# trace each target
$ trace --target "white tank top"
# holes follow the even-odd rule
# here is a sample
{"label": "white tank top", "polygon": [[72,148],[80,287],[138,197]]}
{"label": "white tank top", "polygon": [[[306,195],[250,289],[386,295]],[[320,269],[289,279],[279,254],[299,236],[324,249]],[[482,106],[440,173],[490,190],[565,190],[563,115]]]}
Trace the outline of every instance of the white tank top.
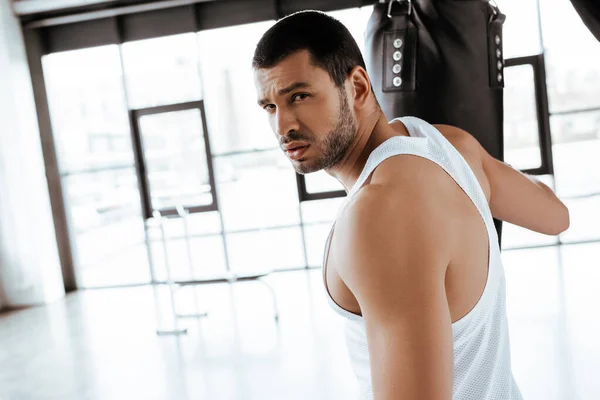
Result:
{"label": "white tank top", "polygon": [[[467,194],[478,210],[486,225],[489,242],[489,264],[487,280],[483,294],[473,309],[464,317],[452,324],[454,361],[453,400],[517,400],[523,399],[512,375],[505,301],[505,279],[497,236],[490,209],[479,182],[467,162],[448,140],[434,127],[423,120],[413,117],[398,118],[406,127],[410,136],[396,136],[385,141],[371,153],[361,174],[349,193],[347,201],[359,190],[378,165],[390,157],[403,154],[415,155],[431,160],[443,168]],[[353,369],[358,379],[362,400],[372,400],[373,396],[369,357],[365,324],[363,318],[340,307],[330,296],[324,280],[327,297],[332,308],[346,319],[346,341]],[[323,266],[324,276],[332,229],[326,247]]]}

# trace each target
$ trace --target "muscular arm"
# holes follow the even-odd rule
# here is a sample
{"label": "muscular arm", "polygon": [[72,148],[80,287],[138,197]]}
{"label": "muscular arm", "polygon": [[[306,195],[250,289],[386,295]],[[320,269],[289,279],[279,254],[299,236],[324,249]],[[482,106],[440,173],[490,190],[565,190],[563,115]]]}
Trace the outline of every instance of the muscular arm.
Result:
{"label": "muscular arm", "polygon": [[449,126],[440,126],[439,130],[455,134],[462,135],[462,141],[467,148],[474,149],[479,156],[481,165],[490,185],[490,209],[494,217],[537,232],[552,235],[556,235],[568,229],[570,223],[568,209],[548,187],[530,175],[526,175],[490,155],[472,135],[458,128]]}
{"label": "muscular arm", "polygon": [[451,230],[443,227],[447,218],[443,217],[438,197],[432,197],[430,190],[414,180],[402,183],[402,195],[384,188],[365,187],[336,224],[337,248],[342,249],[337,265],[343,266],[339,274],[359,302],[366,325],[374,396],[374,400],[451,400],[453,384],[453,349],[451,319],[444,286],[444,276],[449,257],[450,240],[447,236]]}
{"label": "muscular arm", "polygon": [[491,190],[490,207],[493,215],[498,219],[518,225],[540,233],[556,235],[568,229],[570,223],[569,212],[567,208],[553,192],[550,188],[532,176],[526,175],[491,156],[484,148],[480,146],[483,168],[489,181]]}

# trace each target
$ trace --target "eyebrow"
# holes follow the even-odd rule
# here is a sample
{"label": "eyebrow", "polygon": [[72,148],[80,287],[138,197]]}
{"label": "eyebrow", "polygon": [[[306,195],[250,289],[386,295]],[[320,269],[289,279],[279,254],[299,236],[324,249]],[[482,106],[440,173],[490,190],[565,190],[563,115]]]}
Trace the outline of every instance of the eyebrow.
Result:
{"label": "eyebrow", "polygon": [[[289,93],[297,89],[310,87],[311,86],[309,83],[305,82],[296,82],[280,90],[279,89],[278,95],[281,96]],[[263,106],[269,103],[269,100],[265,98],[266,99],[262,99],[257,102],[259,106]]]}

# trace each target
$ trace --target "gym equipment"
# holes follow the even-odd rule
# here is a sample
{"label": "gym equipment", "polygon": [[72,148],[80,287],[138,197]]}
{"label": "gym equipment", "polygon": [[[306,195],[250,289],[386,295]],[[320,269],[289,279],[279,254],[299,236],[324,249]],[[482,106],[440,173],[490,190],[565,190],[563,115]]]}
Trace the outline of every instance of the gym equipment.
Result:
{"label": "gym equipment", "polygon": [[[421,0],[381,0],[375,4],[366,32],[365,60],[374,90],[384,113],[388,119],[403,116],[415,116],[434,124],[447,124],[459,127],[471,133],[491,155],[503,161],[503,106],[504,66],[502,28],[505,18],[493,1],[479,0],[457,0],[449,1]],[[501,221],[494,220],[499,239],[501,238]]]}
{"label": "gym equipment", "polygon": [[596,1],[584,0],[571,0],[571,2],[581,18],[584,23],[588,28],[594,35],[596,39],[600,41],[600,2]]}
{"label": "gym equipment", "polygon": [[[188,333],[186,328],[180,328],[179,323],[179,319],[199,319],[208,316],[207,312],[198,312],[198,302],[194,292],[195,313],[189,314],[179,314],[176,309],[176,293],[183,287],[199,285],[225,283],[246,282],[253,281],[262,283],[269,291],[272,295],[275,314],[274,318],[277,324],[279,321],[279,311],[275,293],[271,286],[261,278],[269,275],[270,271],[263,271],[255,273],[235,273],[230,271],[220,276],[199,280],[194,279],[181,281],[175,281],[172,275],[171,265],[169,255],[165,230],[165,216],[161,215],[160,211],[155,210],[152,218],[147,221],[147,228],[159,228],[167,276],[167,283],[169,290],[171,310],[171,316],[173,324],[171,328],[157,328],[156,333],[161,336],[168,335],[180,335]],[[169,218],[178,218],[182,221],[184,230],[184,237],[189,268],[191,276],[193,276],[193,262],[188,224],[188,220],[189,212],[182,206],[176,206],[177,214]]]}

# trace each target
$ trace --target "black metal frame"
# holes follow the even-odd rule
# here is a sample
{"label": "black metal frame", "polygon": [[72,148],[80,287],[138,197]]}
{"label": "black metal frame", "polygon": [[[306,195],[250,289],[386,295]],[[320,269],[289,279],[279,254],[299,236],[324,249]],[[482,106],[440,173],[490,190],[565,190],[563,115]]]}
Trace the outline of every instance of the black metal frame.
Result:
{"label": "black metal frame", "polygon": [[77,258],[76,249],[71,240],[73,234],[66,208],[65,192],[62,184],[58,161],[54,135],[51,122],[50,111],[42,62],[42,56],[47,53],[47,45],[41,31],[37,30],[24,30],[23,34],[37,115],[37,120],[41,141],[41,148],[43,156],[57,244],[61,266],[62,276],[64,287],[67,292],[73,291],[78,288],[76,271],[74,267]]}
{"label": "black metal frame", "polygon": [[300,203],[307,201],[319,200],[336,198],[345,197],[347,193],[343,190],[330,191],[322,192],[317,192],[313,193],[307,191],[306,186],[306,181],[304,175],[296,174],[296,179],[297,183],[298,193]]}
{"label": "black metal frame", "polygon": [[36,28],[84,22],[118,16],[146,13],[159,13],[166,10],[179,9],[188,7],[193,8],[200,23],[208,29],[260,21],[268,19],[280,18],[285,15],[305,9],[318,9],[324,11],[329,11],[357,7],[369,6],[374,4],[374,0],[122,0],[97,4],[70,4],[58,5],[54,7],[45,5],[30,5],[31,1],[23,0],[15,0],[14,13],[29,27]]}
{"label": "black metal frame", "polygon": [[534,75],[534,82],[538,128],[538,135],[540,147],[541,162],[541,166],[537,168],[523,170],[522,172],[534,175],[540,175],[553,174],[554,172],[551,135],[550,118],[546,78],[545,59],[543,54],[536,55],[509,59],[505,60],[505,67],[508,68],[517,66],[528,65],[532,67]]}
{"label": "black metal frame", "polygon": [[[196,109],[200,111],[202,122],[206,156],[212,199],[212,203],[207,205],[197,206],[185,206],[189,213],[197,213],[215,211],[219,210],[212,156],[204,106],[204,101],[196,101],[139,109],[129,110],[132,139],[134,151],[136,171],[138,176],[139,187],[141,195],[142,209],[143,215],[146,220],[152,218],[154,209],[152,205],[149,182],[147,172],[147,163],[144,155],[142,134],[139,123],[139,119],[144,116],[180,111]],[[159,209],[161,215],[167,217],[174,216],[178,216],[178,212],[175,207]]]}
{"label": "black metal frame", "polygon": [[[537,168],[523,170],[522,172],[534,175],[554,174],[549,108],[548,97],[546,82],[545,59],[543,54],[538,55],[508,59],[504,62],[506,68],[524,65],[529,65],[533,68],[536,108],[538,127],[538,135],[540,146],[541,166]],[[343,197],[347,196],[344,190],[311,193],[306,190],[306,181],[303,175],[297,174],[296,178],[297,180],[298,194],[300,202]]]}

